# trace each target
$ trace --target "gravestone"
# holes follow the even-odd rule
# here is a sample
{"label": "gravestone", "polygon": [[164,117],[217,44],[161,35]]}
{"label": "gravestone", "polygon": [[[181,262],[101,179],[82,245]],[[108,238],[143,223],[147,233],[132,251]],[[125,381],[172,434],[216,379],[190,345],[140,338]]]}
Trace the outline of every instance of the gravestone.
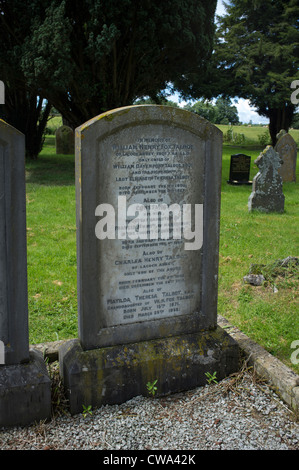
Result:
{"label": "gravestone", "polygon": [[296,170],[297,150],[297,146],[295,141],[292,136],[284,131],[286,130],[281,130],[277,136],[277,142],[274,148],[279,155],[283,162],[282,166],[278,170],[283,182],[296,182]]}
{"label": "gravestone", "polygon": [[83,404],[97,406],[108,403],[120,403],[139,394],[147,394],[146,383],[157,379],[158,395],[188,389],[206,382],[205,372],[216,373],[218,380],[236,370],[238,361],[238,347],[226,332],[217,326],[218,256],[222,144],[222,133],[207,121],[195,114],[181,109],[151,105],[120,108],[98,116],[76,129],[76,169],[79,338],[65,343],[59,350],[60,369],[69,400],[71,413],[81,413]]}
{"label": "gravestone", "polygon": [[228,183],[234,185],[239,185],[250,184],[253,182],[249,181],[250,169],[251,157],[243,154],[234,154],[236,155],[231,155],[230,168],[229,178]]}
{"label": "gravestone", "polygon": [[4,81],[0,81],[0,104],[5,104],[5,86],[3,82]]}
{"label": "gravestone", "polygon": [[63,125],[57,129],[55,133],[56,149],[56,154],[63,154],[65,155],[74,154],[74,132],[69,126]]}
{"label": "gravestone", "polygon": [[248,206],[249,211],[256,210],[263,212],[284,212],[284,206],[285,198],[283,194],[282,179],[278,172],[281,165],[282,161],[278,153],[274,150],[272,146],[267,146],[255,161],[255,163],[258,167],[259,171],[253,179],[252,192],[249,197]]}
{"label": "gravestone", "polygon": [[1,354],[0,377],[0,426],[21,425],[49,417],[51,409],[51,386],[43,358],[34,351],[29,351],[28,326],[27,267],[26,223],[25,174],[25,142],[24,135],[0,119],[0,270],[0,332]]}

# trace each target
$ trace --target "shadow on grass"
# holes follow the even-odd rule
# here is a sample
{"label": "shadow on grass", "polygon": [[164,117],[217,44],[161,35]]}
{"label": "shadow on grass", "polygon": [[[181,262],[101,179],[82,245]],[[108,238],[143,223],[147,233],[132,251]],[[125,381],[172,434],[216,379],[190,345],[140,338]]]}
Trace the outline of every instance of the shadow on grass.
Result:
{"label": "shadow on grass", "polygon": [[36,160],[26,160],[26,183],[31,183],[41,185],[62,186],[75,185],[75,160],[74,155],[68,155],[56,154],[55,141],[55,135],[47,135],[44,144],[43,149]]}
{"label": "shadow on grass", "polygon": [[50,185],[54,186],[57,185],[62,186],[75,184],[75,168],[74,155],[58,155],[48,153],[50,154],[40,154],[37,160],[33,161],[26,161],[26,183],[32,183],[42,185]]}

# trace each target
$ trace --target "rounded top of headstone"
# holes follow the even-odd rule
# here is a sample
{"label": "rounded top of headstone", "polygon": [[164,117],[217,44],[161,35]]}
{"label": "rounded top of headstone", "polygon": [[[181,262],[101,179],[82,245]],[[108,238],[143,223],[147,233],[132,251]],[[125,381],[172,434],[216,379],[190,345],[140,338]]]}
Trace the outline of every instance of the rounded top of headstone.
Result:
{"label": "rounded top of headstone", "polygon": [[176,127],[184,128],[198,135],[205,140],[211,138],[211,134],[222,136],[222,132],[214,125],[202,117],[194,113],[178,107],[159,105],[133,105],[114,109],[101,114],[91,119],[80,126],[76,130],[77,133],[82,133],[96,126],[100,126],[102,134],[106,132],[111,132],[120,128],[137,125],[152,124],[167,124]]}
{"label": "rounded top of headstone", "polygon": [[23,135],[23,133],[11,125],[7,123],[7,122],[0,118],[0,124],[3,129],[5,129],[5,128],[9,129],[15,133],[18,134]]}
{"label": "rounded top of headstone", "polygon": [[70,127],[66,125],[63,125],[58,128],[57,127],[56,134],[69,134],[73,133],[73,129]]}
{"label": "rounded top of headstone", "polygon": [[282,128],[276,136],[277,140],[279,140],[283,135],[287,134],[286,130],[283,129]]}

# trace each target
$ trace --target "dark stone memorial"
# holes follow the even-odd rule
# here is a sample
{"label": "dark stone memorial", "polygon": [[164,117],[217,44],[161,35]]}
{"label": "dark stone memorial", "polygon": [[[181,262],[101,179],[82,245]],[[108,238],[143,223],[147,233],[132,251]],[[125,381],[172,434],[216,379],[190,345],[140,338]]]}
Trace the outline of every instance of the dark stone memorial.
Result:
{"label": "dark stone memorial", "polygon": [[228,183],[234,185],[249,185],[253,182],[249,181],[251,157],[243,154],[236,154],[231,156],[230,167],[230,171]]}

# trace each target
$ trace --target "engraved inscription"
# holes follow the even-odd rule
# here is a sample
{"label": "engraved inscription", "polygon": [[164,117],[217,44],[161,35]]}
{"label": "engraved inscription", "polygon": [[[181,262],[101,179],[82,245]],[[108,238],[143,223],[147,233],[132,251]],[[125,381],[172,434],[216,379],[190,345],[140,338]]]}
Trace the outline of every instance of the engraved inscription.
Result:
{"label": "engraved inscription", "polygon": [[124,131],[115,138],[110,136],[99,143],[99,152],[102,162],[99,171],[99,199],[103,203],[111,204],[116,210],[116,223],[117,239],[98,240],[102,245],[100,250],[102,275],[99,281],[99,289],[102,294],[102,309],[106,314],[106,326],[137,322],[190,313],[200,310],[200,285],[198,281],[201,268],[201,250],[188,252],[184,248],[185,239],[178,239],[173,232],[170,214],[169,236],[167,240],[161,238],[161,215],[158,214],[158,237],[153,237],[145,227],[135,227],[137,232],[142,229],[143,235],[130,240],[126,235],[125,228],[138,214],[127,214],[126,220],[119,220],[117,212],[118,196],[126,196],[127,206],[136,204],[137,213],[138,205],[146,208],[148,215],[152,204],[177,204],[182,208],[183,204],[203,204],[203,181],[204,169],[197,153],[202,151],[195,136],[181,129],[147,126],[147,133]]}

